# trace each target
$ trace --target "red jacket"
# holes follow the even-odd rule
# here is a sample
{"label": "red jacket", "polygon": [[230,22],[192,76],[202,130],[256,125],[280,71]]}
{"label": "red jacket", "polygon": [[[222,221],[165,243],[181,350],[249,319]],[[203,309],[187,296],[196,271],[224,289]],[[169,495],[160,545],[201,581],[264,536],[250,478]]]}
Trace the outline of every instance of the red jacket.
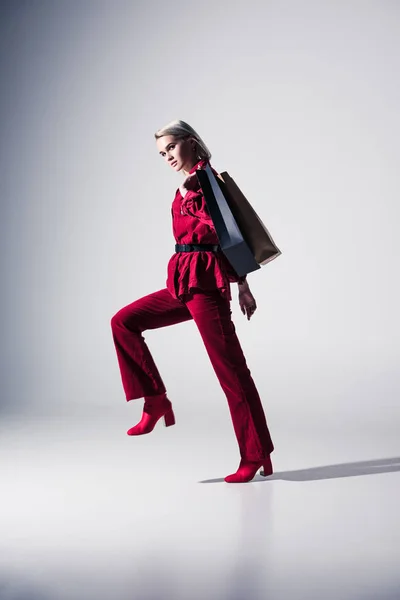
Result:
{"label": "red jacket", "polygon": [[[218,290],[231,301],[230,282],[244,281],[245,277],[239,277],[222,252],[201,251],[199,252],[185,252],[173,254],[168,264],[166,285],[173,297],[177,298],[195,288],[203,290]],[[173,232],[177,244],[218,244],[219,241],[202,192],[199,184],[194,190],[188,191],[183,199],[178,187],[171,209]],[[203,159],[191,168],[190,174],[199,168],[203,168],[209,161]],[[216,176],[216,171],[210,166]]]}

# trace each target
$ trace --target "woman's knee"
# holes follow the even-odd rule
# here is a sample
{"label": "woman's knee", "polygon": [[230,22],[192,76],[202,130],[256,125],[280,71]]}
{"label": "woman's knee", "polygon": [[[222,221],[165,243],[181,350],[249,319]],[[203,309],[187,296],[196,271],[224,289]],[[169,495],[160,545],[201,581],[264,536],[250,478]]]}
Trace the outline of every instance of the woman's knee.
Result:
{"label": "woman's knee", "polygon": [[114,330],[117,328],[129,328],[131,331],[140,329],[140,318],[138,313],[131,306],[129,311],[124,307],[115,313],[111,318],[110,322],[112,330]]}

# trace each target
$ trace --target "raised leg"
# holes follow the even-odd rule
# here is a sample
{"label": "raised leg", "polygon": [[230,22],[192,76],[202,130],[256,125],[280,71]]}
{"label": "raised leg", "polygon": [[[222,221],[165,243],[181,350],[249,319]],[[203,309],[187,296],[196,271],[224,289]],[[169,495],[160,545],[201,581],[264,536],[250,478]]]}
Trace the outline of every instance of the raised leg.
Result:
{"label": "raised leg", "polygon": [[119,310],[111,319],[111,328],[121,374],[122,381],[127,401],[148,396],[154,396],[164,394],[166,389],[143,335],[144,330],[165,327],[192,319],[191,313],[181,301],[173,298],[166,287],[139,299]]}

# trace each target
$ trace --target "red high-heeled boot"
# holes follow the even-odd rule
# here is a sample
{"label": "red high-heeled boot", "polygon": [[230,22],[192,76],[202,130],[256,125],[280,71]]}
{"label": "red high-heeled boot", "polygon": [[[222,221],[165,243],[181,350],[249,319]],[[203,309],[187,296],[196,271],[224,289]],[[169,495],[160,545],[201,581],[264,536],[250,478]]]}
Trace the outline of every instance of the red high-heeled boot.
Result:
{"label": "red high-heeled boot", "polygon": [[158,420],[162,417],[164,417],[164,423],[166,427],[170,426],[175,424],[175,417],[172,408],[172,404],[165,394],[155,396],[145,397],[142,417],[139,423],[127,431],[127,435],[140,435],[150,433],[154,428]]}
{"label": "red high-heeled boot", "polygon": [[270,455],[262,460],[255,462],[251,462],[241,459],[239,467],[236,473],[228,475],[223,479],[227,482],[232,483],[238,483],[247,482],[253,479],[257,471],[261,467],[263,467],[263,471],[259,474],[265,477],[270,475],[273,473],[273,469]]}

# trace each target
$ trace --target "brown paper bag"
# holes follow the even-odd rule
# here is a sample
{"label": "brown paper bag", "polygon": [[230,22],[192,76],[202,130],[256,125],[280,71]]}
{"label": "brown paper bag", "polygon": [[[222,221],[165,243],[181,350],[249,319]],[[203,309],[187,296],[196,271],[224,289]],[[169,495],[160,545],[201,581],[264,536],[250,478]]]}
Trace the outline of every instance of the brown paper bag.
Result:
{"label": "brown paper bag", "polygon": [[224,190],[228,204],[244,238],[251,249],[257,263],[262,265],[266,264],[281,254],[280,250],[275,243],[271,235],[243,193],[229,174],[225,171],[218,175],[225,185]]}

